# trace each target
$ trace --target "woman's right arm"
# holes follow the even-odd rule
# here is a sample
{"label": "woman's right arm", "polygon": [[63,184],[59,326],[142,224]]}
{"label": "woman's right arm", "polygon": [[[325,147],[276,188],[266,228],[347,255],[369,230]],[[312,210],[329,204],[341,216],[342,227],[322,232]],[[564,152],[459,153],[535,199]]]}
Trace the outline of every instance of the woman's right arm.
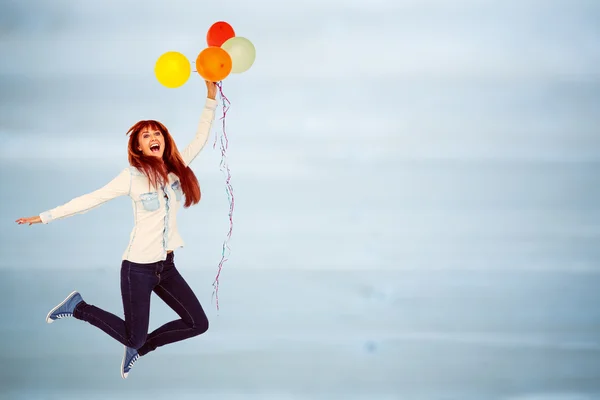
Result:
{"label": "woman's right arm", "polygon": [[123,195],[128,195],[130,191],[131,181],[131,173],[128,167],[115,178],[103,187],[93,192],[77,197],[62,205],[47,211],[43,212],[37,217],[26,218],[17,220],[19,224],[40,222],[46,224],[52,221],[65,218],[70,217],[76,214],[83,214],[99,206],[108,201]]}

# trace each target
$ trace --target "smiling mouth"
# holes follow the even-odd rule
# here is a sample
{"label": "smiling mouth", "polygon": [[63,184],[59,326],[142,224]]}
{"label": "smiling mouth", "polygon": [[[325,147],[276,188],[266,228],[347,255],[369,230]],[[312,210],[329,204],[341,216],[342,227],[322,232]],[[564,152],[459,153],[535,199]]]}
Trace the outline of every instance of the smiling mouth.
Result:
{"label": "smiling mouth", "polygon": [[158,153],[160,150],[160,145],[158,144],[154,144],[150,146],[150,150],[154,153]]}

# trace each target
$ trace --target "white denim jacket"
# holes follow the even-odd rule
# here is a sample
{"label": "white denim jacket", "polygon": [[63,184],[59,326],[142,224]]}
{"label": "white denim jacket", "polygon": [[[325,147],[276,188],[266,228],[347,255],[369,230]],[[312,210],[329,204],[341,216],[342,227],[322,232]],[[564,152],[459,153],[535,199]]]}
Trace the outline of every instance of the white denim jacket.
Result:
{"label": "white denim jacket", "polygon": [[[183,246],[184,242],[178,232],[176,215],[181,204],[183,193],[180,186],[179,178],[174,174],[170,172],[168,184],[158,189],[153,187],[149,190],[149,179],[136,168],[131,166],[122,170],[120,174],[103,187],[95,191],[73,199],[65,204],[39,214],[43,224],[47,224],[52,221],[85,213],[112,199],[126,195],[131,198],[133,208],[135,224],[130,236],[130,240],[122,259],[137,263],[152,263],[166,259],[167,251]],[[207,97],[204,109],[201,115],[195,138],[181,153],[186,166],[190,164],[206,144],[214,120],[217,101]]]}

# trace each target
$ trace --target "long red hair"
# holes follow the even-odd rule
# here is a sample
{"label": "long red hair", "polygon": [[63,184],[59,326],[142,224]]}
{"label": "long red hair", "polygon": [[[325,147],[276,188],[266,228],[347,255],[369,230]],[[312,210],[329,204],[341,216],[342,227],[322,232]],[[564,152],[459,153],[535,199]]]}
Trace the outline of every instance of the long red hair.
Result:
{"label": "long red hair", "polygon": [[[148,178],[150,183],[156,188],[168,182],[168,173],[173,173],[179,178],[182,190],[185,196],[185,200],[184,207],[187,208],[199,202],[201,197],[200,185],[193,171],[185,164],[179,151],[167,128],[160,122],[153,120],[143,120],[138,122],[128,130],[127,135],[129,135],[128,150],[128,159],[131,166],[135,167],[145,174]],[[164,138],[165,147],[162,160],[156,157],[144,155],[138,148],[139,144],[139,133],[146,128],[160,131]]]}

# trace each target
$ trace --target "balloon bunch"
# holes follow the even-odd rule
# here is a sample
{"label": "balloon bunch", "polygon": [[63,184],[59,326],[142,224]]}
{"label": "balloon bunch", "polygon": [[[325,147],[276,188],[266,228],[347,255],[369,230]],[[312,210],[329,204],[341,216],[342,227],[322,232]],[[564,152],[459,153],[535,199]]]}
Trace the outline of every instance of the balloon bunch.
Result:
{"label": "balloon bunch", "polygon": [[[223,80],[232,73],[238,74],[247,71],[253,65],[256,55],[255,47],[251,41],[244,37],[236,36],[233,28],[226,22],[220,21],[213,24],[208,30],[206,39],[208,46],[199,53],[195,62],[197,73],[207,81],[218,82]],[[154,70],[158,82],[168,88],[178,88],[187,82],[192,72],[191,64],[186,56],[179,52],[169,51],[161,55],[156,62]]]}

